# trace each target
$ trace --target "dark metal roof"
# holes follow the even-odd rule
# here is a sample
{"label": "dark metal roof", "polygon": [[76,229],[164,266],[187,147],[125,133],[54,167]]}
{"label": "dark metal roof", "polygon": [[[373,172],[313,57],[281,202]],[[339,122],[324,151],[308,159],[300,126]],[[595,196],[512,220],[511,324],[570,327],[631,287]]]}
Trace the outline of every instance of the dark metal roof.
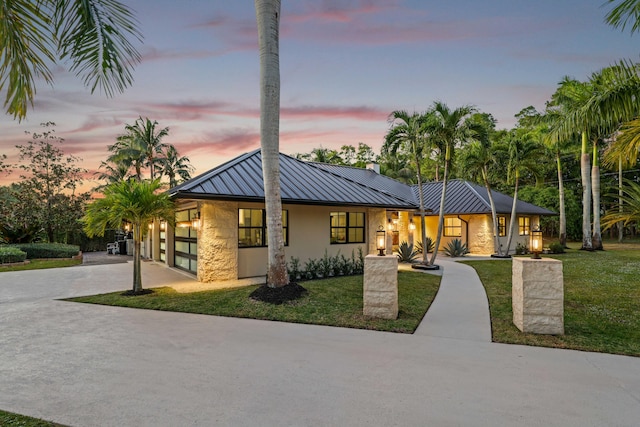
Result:
{"label": "dark metal roof", "polygon": [[[281,194],[283,203],[367,206],[401,210],[419,208],[418,187],[408,185],[366,169],[303,161],[280,153],[280,172]],[[173,198],[264,201],[261,154],[259,149],[242,155],[169,190],[169,195]],[[483,214],[491,212],[486,188],[463,180],[452,180],[448,183],[445,207],[445,214]],[[439,214],[442,182],[423,183],[422,190],[426,209]],[[513,198],[497,191],[492,191],[497,213],[510,215]],[[518,200],[517,209],[518,214],[555,215],[552,211]]]}
{"label": "dark metal roof", "polygon": [[[452,180],[448,182],[445,204],[445,214],[470,214],[491,213],[491,208],[486,188],[470,182],[462,180]],[[423,194],[425,207],[430,209],[435,213],[439,213],[442,187],[442,182],[432,182],[423,184]],[[492,194],[496,208],[497,214],[511,214],[513,198],[505,194],[492,190]],[[557,213],[520,200],[518,200],[516,206],[517,214],[542,215],[554,215]],[[418,187],[413,185],[413,190],[416,195],[416,199],[418,199]]]}
{"label": "dark metal roof", "polygon": [[[302,161],[280,153],[280,173],[281,195],[283,203],[294,203],[383,207],[393,209],[413,209],[416,205],[410,200],[405,200],[392,194],[386,193],[373,187],[328,171],[315,164]],[[253,201],[264,201],[264,194],[261,156],[260,149],[240,156],[230,161],[169,190],[170,196],[178,198],[240,200]]]}

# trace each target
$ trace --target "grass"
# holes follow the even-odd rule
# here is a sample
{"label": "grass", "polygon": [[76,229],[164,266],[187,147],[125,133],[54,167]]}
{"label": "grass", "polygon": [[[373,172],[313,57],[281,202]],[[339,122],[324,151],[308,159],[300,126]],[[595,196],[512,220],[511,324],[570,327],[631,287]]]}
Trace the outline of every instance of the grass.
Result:
{"label": "grass", "polygon": [[63,425],[39,419],[34,418],[0,410],[0,426],[7,427],[64,427]]}
{"label": "grass", "polygon": [[73,266],[82,264],[82,260],[60,259],[62,260],[50,259],[44,260],[31,260],[28,264],[8,266],[0,266],[0,272],[32,270],[41,269],[56,268]]}
{"label": "grass", "polygon": [[154,293],[135,297],[123,297],[120,292],[70,299],[70,301],[158,310],[194,313],[232,317],[238,317],[290,322],[407,333],[412,333],[417,327],[437,293],[441,277],[428,274],[412,272],[398,272],[399,315],[397,320],[372,319],[364,317],[362,313],[363,292],[362,287],[362,276],[351,276],[304,282],[302,284],[308,291],[307,295],[295,301],[278,306],[252,300],[248,297],[256,286],[181,294],[168,287],[156,288]]}
{"label": "grass", "polygon": [[622,248],[610,249],[616,246],[605,243],[605,251],[588,252],[570,249],[567,253],[548,256],[563,261],[565,301],[564,305],[565,335],[561,336],[526,334],[519,331],[512,322],[511,275],[512,262],[508,261],[469,261],[465,262],[476,269],[485,287],[489,299],[493,342],[520,344],[600,352],[636,356],[640,356],[640,284],[638,280],[640,273],[640,245],[622,244]]}

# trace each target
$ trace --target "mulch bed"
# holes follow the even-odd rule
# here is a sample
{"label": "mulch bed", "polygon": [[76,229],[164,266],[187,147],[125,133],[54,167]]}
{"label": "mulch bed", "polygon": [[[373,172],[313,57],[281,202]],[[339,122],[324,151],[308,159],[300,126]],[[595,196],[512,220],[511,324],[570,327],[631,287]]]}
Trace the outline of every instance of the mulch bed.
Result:
{"label": "mulch bed", "polygon": [[151,294],[155,292],[151,289],[143,289],[140,291],[136,292],[132,290],[130,290],[126,291],[121,294],[123,296],[137,296]]}
{"label": "mulch bed", "polygon": [[308,291],[303,287],[295,283],[290,283],[282,287],[273,288],[263,285],[259,287],[251,293],[249,297],[254,300],[278,305],[282,304],[286,302],[295,300],[305,295]]}

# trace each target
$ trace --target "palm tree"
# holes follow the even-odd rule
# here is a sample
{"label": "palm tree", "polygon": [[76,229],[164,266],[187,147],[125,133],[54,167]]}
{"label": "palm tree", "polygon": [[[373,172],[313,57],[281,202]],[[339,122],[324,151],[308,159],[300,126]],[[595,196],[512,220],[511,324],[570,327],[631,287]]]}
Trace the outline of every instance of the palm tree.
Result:
{"label": "palm tree", "polygon": [[260,102],[260,122],[261,152],[264,186],[266,217],[267,226],[269,230],[268,237],[268,261],[267,284],[270,288],[282,287],[290,283],[286,267],[282,221],[282,209],[280,183],[279,152],[280,83],[279,56],[279,29],[281,5],[280,0],[255,0],[260,59],[260,87],[261,91]]}
{"label": "palm tree", "polygon": [[139,181],[142,180],[142,169],[146,158],[144,150],[139,143],[140,142],[128,134],[124,135],[118,136],[116,142],[112,145],[108,146],[108,150],[111,154],[107,157],[106,163],[114,165],[115,169],[120,170],[128,170],[133,169],[135,172],[131,175]]}
{"label": "palm tree", "polygon": [[499,235],[498,220],[489,177],[489,171],[490,167],[496,164],[496,158],[490,138],[490,132],[495,126],[495,122],[486,121],[487,115],[478,113],[473,115],[470,119],[478,124],[476,132],[475,140],[471,142],[465,151],[461,162],[464,168],[470,176],[479,178],[486,188],[491,208],[494,239],[494,252],[499,257],[503,256],[502,249],[499,240]]}
{"label": "palm tree", "polygon": [[607,23],[615,28],[620,28],[624,30],[629,22],[631,23],[631,34],[640,30],[640,0],[607,0],[608,4],[619,2],[604,18]]}
{"label": "palm tree", "polygon": [[382,151],[394,157],[400,148],[411,154],[416,170],[417,178],[420,212],[421,235],[423,263],[427,265],[427,257],[428,255],[426,239],[424,196],[422,190],[422,182],[421,166],[423,158],[423,154],[426,148],[426,126],[429,119],[429,115],[416,113],[410,114],[403,110],[392,111],[389,117],[392,127],[385,137],[385,141]]}
{"label": "palm tree", "polygon": [[449,170],[452,156],[456,145],[469,137],[468,128],[464,121],[475,109],[470,106],[463,106],[451,111],[447,105],[437,100],[430,111],[431,120],[428,125],[429,131],[429,137],[432,142],[445,148],[444,167],[438,224],[438,229],[433,253],[429,261],[429,265],[433,265],[437,256],[443,230],[445,204]]}
{"label": "palm tree", "polygon": [[519,181],[523,173],[528,172],[536,176],[538,175],[539,161],[542,154],[542,146],[534,139],[531,132],[517,129],[512,132],[512,137],[507,148],[509,155],[509,163],[507,168],[508,178],[514,185],[514,192],[505,254],[509,254],[514,231],[517,212],[517,201],[519,185]]}
{"label": "palm tree", "polygon": [[132,83],[132,66],[140,61],[140,56],[127,37],[141,39],[136,20],[128,9],[118,0],[86,0],[82,1],[56,0],[16,0],[3,2],[0,17],[0,50],[3,54],[0,60],[0,89],[7,89],[4,104],[7,113],[20,120],[26,117],[28,104],[32,104],[36,92],[35,81],[38,76],[49,84],[53,83],[53,74],[51,70],[57,59],[70,61],[70,69],[94,92],[97,87],[108,96],[121,92]]}
{"label": "palm tree", "polygon": [[[191,178],[191,174],[194,170],[193,166],[190,165],[190,159],[186,156],[180,156],[175,146],[169,144],[160,159],[159,169],[158,171],[160,176],[165,175],[169,180],[169,187],[172,188],[180,183],[180,181],[185,181]],[[177,179],[178,176],[180,180]]]}
{"label": "palm tree", "polygon": [[148,118],[139,117],[136,121],[134,125],[126,125],[124,129],[128,132],[125,136],[135,141],[135,146],[144,153],[144,166],[148,167],[150,172],[150,180],[156,179],[155,167],[159,160],[158,155],[162,154],[164,149],[168,149],[168,145],[162,142],[162,138],[168,135],[169,128],[156,129],[158,122],[154,120],[153,122]]}
{"label": "palm tree", "polygon": [[604,228],[607,229],[622,222],[625,227],[631,222],[640,223],[640,184],[632,181],[626,181],[622,196],[619,196],[622,201],[602,218]]}
{"label": "palm tree", "polygon": [[84,224],[84,229],[89,237],[104,235],[107,228],[120,228],[123,222],[130,222],[133,227],[134,251],[133,293],[138,294],[142,292],[141,264],[141,241],[148,228],[148,224],[158,217],[172,224],[175,218],[174,204],[167,193],[157,193],[161,186],[160,180],[148,181],[127,180],[108,185],[104,191],[104,197],[96,200],[87,206],[85,215],[82,220]]}

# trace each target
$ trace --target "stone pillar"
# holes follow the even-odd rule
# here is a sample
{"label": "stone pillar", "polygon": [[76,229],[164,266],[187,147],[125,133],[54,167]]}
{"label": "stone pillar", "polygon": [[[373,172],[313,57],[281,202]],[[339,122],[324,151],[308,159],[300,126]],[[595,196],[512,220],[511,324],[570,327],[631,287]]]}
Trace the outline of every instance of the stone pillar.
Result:
{"label": "stone pillar", "polygon": [[367,229],[368,235],[367,240],[368,244],[367,254],[377,254],[376,241],[376,233],[380,225],[386,232],[386,212],[384,209],[370,208],[369,207],[368,211],[368,219],[367,217],[368,225]]}
{"label": "stone pillar", "polygon": [[513,258],[512,271],[512,297],[513,321],[520,331],[527,333],[560,335],[564,334],[564,317],[563,306],[564,296],[562,262],[552,259]]}
{"label": "stone pillar", "polygon": [[198,233],[198,280],[202,282],[210,282],[228,280],[236,280],[238,276],[238,214],[237,203],[216,201],[217,202],[203,202],[201,208],[201,227]]}
{"label": "stone pillar", "polygon": [[381,256],[373,255],[367,255],[365,258],[364,268],[363,291],[363,314],[366,316],[387,319],[397,319],[398,313],[398,287],[397,283],[398,267],[398,258],[394,255]]}

